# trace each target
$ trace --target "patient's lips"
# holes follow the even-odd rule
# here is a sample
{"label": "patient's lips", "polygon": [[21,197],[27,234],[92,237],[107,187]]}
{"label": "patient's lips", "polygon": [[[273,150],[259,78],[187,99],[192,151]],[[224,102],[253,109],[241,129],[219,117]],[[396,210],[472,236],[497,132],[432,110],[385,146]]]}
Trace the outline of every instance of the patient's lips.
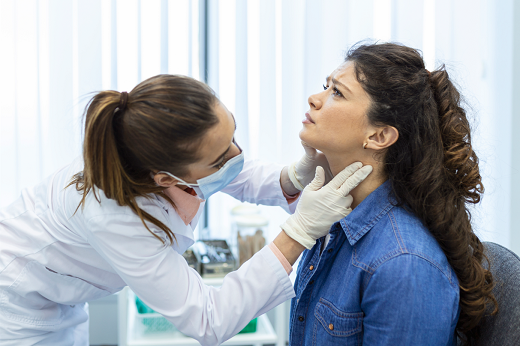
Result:
{"label": "patient's lips", "polygon": [[310,117],[309,113],[305,113],[305,117],[306,117],[302,122],[302,123],[307,124],[313,124],[315,123],[311,117]]}

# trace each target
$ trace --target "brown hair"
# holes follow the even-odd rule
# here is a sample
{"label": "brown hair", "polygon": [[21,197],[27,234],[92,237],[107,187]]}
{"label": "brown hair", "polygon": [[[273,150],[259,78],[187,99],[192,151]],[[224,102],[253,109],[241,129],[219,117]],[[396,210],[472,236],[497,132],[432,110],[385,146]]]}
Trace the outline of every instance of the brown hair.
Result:
{"label": "brown hair", "polygon": [[444,252],[459,281],[461,311],[457,326],[457,334],[466,345],[478,337],[478,324],[483,316],[488,304],[494,305],[496,314],[497,304],[491,291],[494,285],[491,272],[483,267],[482,261],[487,259],[483,251],[483,245],[472,230],[470,213],[467,207],[468,203],[474,204],[478,203],[484,190],[479,171],[478,158],[472,148],[469,122],[461,105],[461,96],[451,81],[444,66],[430,73],[426,70],[420,51],[397,44],[386,43],[382,44],[363,44],[355,46],[347,53],[345,60],[353,62],[357,79],[371,98],[371,105],[367,115],[370,123],[376,125],[387,125],[395,127],[399,133],[398,141],[381,153],[385,173],[399,204],[412,210],[425,224]]}
{"label": "brown hair", "polygon": [[[83,148],[84,170],[74,176],[69,186],[75,184],[77,190],[84,194],[78,207],[84,207],[87,195],[92,191],[96,199],[100,202],[97,189],[101,190],[107,198],[114,199],[119,205],[130,207],[140,218],[144,226],[157,238],[163,240],[148,228],[147,221],[163,230],[172,244],[175,237],[172,231],[160,221],[139,207],[136,198],[141,197],[149,198],[153,194],[158,194],[173,203],[163,192],[165,188],[157,185],[152,176],[152,171],[166,171],[179,176],[187,174],[185,166],[198,160],[197,151],[201,139],[206,132],[219,121],[213,109],[218,101],[213,91],[205,84],[189,77],[177,75],[159,75],[141,82],[127,95],[114,91],[101,91],[89,101],[84,114],[85,120],[85,128]],[[121,96],[128,97],[125,108],[119,109]]]}

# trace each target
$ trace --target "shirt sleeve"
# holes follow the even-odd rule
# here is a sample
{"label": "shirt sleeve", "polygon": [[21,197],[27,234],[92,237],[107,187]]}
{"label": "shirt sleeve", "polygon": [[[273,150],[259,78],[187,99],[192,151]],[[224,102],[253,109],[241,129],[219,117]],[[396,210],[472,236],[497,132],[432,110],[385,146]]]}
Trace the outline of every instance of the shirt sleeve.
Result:
{"label": "shirt sleeve", "polygon": [[[171,247],[164,245],[146,230],[137,216],[126,213],[93,217],[88,220],[87,240],[90,244],[113,268],[117,273],[145,304],[165,317],[183,333],[196,339],[203,345],[217,345],[234,336],[251,320],[294,296],[291,282],[283,266],[271,250],[266,247],[256,254],[239,269],[226,276],[221,287],[217,288],[205,285],[197,272],[188,266],[184,258]],[[158,235],[165,237],[161,232],[152,228]]]}
{"label": "shirt sleeve", "polygon": [[289,199],[285,197],[280,184],[280,176],[283,166],[278,164],[264,162],[256,160],[251,160],[246,157],[243,168],[240,174],[225,188],[222,191],[243,202],[247,202],[271,206],[279,206],[289,213],[294,213],[299,195]]}
{"label": "shirt sleeve", "polygon": [[363,345],[453,345],[454,332],[458,317],[459,294],[457,280],[450,279],[437,268],[432,262],[416,255],[405,254],[392,258],[376,269],[371,278],[364,292],[361,307],[364,313],[363,328]]}

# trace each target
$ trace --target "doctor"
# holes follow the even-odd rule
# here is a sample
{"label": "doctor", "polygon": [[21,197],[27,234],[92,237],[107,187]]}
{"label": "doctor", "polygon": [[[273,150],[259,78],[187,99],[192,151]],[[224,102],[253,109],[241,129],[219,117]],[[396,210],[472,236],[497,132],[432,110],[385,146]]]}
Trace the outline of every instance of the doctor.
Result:
{"label": "doctor", "polygon": [[[323,187],[326,172],[316,164],[323,158],[307,147],[308,155],[289,169],[247,160],[234,140],[235,124],[233,116],[218,100],[209,86],[188,77],[161,74],[142,82],[130,92],[103,91],[93,97],[86,110],[83,156],[34,187],[23,191],[19,199],[0,211],[0,345],[88,345],[88,310],[85,302],[115,293],[127,285],[151,308],[164,316],[180,330],[205,345],[217,345],[236,334],[252,319],[295,295],[288,276],[292,265],[304,249],[313,247],[316,239],[327,234],[331,224],[349,214],[352,200],[349,192],[370,173],[372,167],[353,164]],[[197,272],[191,269],[181,255],[194,241],[193,231],[208,197],[221,190],[242,201],[281,206],[287,211],[296,209],[284,224],[277,238],[236,271],[227,275],[221,288],[206,287]],[[295,208],[299,189],[310,182]]]}

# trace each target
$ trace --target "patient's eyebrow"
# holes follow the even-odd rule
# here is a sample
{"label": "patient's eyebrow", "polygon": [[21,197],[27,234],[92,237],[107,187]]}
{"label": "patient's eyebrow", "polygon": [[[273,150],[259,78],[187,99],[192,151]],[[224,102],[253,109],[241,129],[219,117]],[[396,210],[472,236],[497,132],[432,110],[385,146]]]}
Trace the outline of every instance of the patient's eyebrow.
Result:
{"label": "patient's eyebrow", "polygon": [[352,91],[344,84],[340,82],[336,79],[329,76],[326,77],[327,85],[332,79],[332,81],[335,85],[339,85],[340,86],[350,93],[352,93]]}

